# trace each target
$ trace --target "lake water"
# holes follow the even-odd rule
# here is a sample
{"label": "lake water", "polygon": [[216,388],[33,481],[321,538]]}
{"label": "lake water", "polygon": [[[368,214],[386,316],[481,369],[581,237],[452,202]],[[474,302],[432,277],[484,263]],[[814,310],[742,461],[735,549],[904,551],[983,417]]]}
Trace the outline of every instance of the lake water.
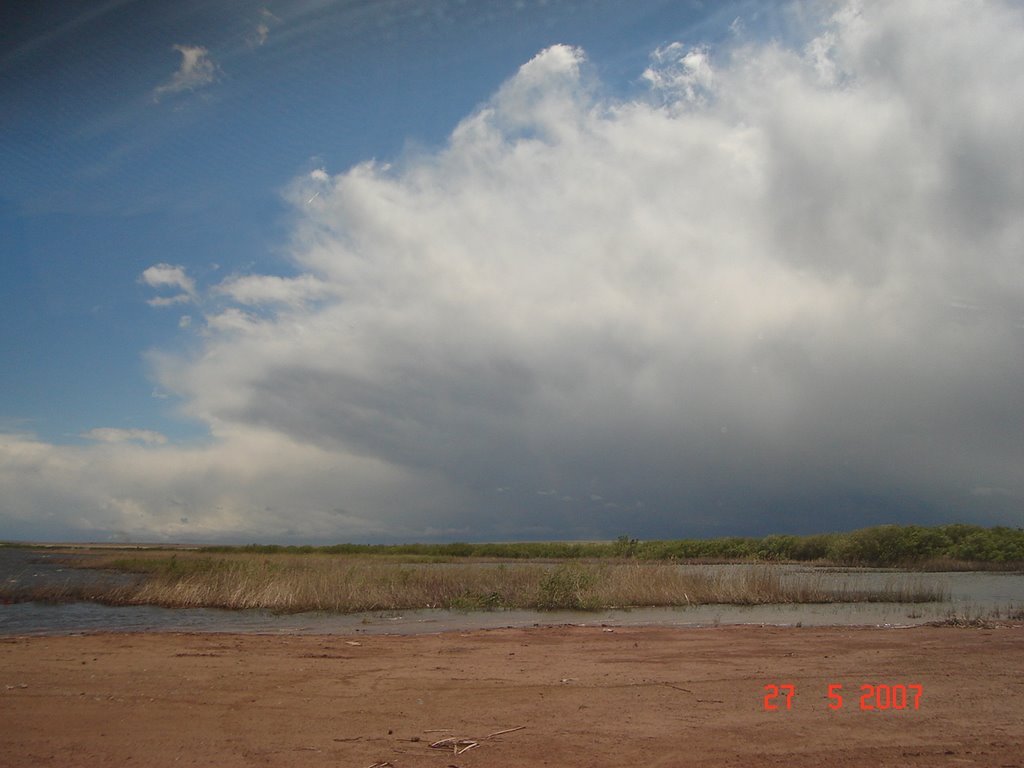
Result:
{"label": "lake water", "polygon": [[[937,603],[844,603],[755,606],[710,605],[681,608],[646,608],[592,612],[497,611],[465,613],[441,610],[427,610],[339,615],[325,613],[275,614],[258,610],[169,609],[147,606],[114,607],[85,602],[55,605],[30,603],[0,605],[0,635],[61,634],[108,631],[135,632],[235,632],[285,634],[412,634],[459,630],[542,625],[633,626],[650,625],[687,627],[738,624],[825,626],[842,625],[908,626],[958,616],[993,618],[1024,608],[1024,574],[984,572],[922,574],[866,569],[827,569],[780,565],[785,578],[806,578],[809,573],[825,587],[869,589],[906,584],[934,587],[948,594],[948,599]],[[120,583],[134,579],[131,575],[68,568],[58,555],[0,548],[0,582],[16,585],[42,585],[113,580]],[[679,566],[713,571],[750,567],[741,565]]]}

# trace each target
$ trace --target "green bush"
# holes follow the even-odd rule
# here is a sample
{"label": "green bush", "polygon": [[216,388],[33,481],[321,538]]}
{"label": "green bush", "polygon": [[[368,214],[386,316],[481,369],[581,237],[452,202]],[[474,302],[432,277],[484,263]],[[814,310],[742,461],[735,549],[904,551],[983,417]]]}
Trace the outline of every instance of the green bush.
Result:
{"label": "green bush", "polygon": [[574,561],[557,566],[541,580],[537,600],[537,608],[549,610],[561,609],[580,610],[591,610],[597,608],[597,602],[590,590],[596,582],[596,574],[592,569]]}

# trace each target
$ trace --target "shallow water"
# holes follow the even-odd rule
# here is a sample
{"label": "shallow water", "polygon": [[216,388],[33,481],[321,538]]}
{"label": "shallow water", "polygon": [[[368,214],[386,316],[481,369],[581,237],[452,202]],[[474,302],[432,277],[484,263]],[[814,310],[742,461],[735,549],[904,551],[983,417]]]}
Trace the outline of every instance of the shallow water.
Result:
{"label": "shallow water", "polygon": [[[83,585],[131,584],[138,578],[134,575],[115,571],[97,570],[70,567],[66,562],[70,556],[60,553],[34,551],[28,549],[0,547],[0,584],[8,586],[29,587],[42,587],[61,586],[66,584]],[[83,562],[100,555],[88,553],[80,553],[73,556],[75,560]]]}
{"label": "shallow water", "polygon": [[[413,634],[491,628],[566,624],[609,627],[650,625],[687,627],[740,624],[823,626],[847,625],[906,626],[944,619],[953,614],[972,617],[998,617],[1013,608],[1024,609],[1024,574],[983,572],[924,574],[868,569],[827,569],[780,565],[785,578],[806,578],[810,572],[823,586],[873,589],[902,584],[933,586],[948,593],[948,600],[934,603],[848,603],[751,606],[711,605],[680,608],[644,608],[590,612],[520,610],[464,613],[437,609],[340,615],[325,613],[275,614],[259,610],[231,611],[215,609],[169,609],[147,606],[105,606],[92,603],[51,604],[27,603],[0,605],[0,635],[57,634],[109,631],[134,632],[234,632],[284,634]],[[101,579],[130,580],[131,576],[79,570],[60,565],[59,556],[12,549],[0,549],[0,582],[37,585]],[[751,567],[733,565],[679,566],[712,572]]]}

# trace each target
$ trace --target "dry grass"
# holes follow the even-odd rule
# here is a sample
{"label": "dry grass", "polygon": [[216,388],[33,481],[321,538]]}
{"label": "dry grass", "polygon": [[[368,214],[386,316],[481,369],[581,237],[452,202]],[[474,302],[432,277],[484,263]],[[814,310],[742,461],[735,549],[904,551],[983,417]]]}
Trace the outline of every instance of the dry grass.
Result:
{"label": "dry grass", "polygon": [[894,577],[881,589],[867,590],[855,587],[830,585],[826,574],[810,573],[787,576],[777,567],[766,565],[739,566],[712,572],[693,572],[666,565],[620,565],[609,573],[601,591],[606,603],[612,605],[672,605],[723,604],[746,605],[792,603],[873,602],[901,602],[908,603],[941,601],[948,597],[943,590],[928,586],[923,580]]}
{"label": "dry grass", "polygon": [[671,564],[566,562],[557,565],[538,563],[489,564],[485,563],[410,564],[369,557],[318,555],[284,555],[176,553],[154,552],[125,557],[110,555],[90,561],[89,566],[139,573],[138,584],[117,586],[49,587],[31,594],[8,595],[6,599],[91,600],[111,604],[143,604],[176,607],[258,608],[280,612],[320,611],[349,612],[427,608],[478,610],[513,608],[594,610],[612,607],[681,606],[719,603],[745,605],[779,603],[877,602],[924,602],[944,599],[945,594],[918,584],[896,581],[879,591],[827,587],[822,575],[812,573],[786,577],[778,568],[762,565],[703,572],[683,569]]}

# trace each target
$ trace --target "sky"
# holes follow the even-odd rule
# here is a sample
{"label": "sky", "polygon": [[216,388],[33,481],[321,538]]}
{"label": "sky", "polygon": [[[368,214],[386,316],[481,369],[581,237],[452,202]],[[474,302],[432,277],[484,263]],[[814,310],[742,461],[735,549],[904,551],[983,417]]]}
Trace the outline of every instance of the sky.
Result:
{"label": "sky", "polygon": [[0,26],[0,539],[286,543],[666,538],[834,531],[885,523],[1024,526],[1024,3],[1006,0],[695,2],[582,0],[460,1],[201,0],[174,3],[41,1],[3,4]]}

